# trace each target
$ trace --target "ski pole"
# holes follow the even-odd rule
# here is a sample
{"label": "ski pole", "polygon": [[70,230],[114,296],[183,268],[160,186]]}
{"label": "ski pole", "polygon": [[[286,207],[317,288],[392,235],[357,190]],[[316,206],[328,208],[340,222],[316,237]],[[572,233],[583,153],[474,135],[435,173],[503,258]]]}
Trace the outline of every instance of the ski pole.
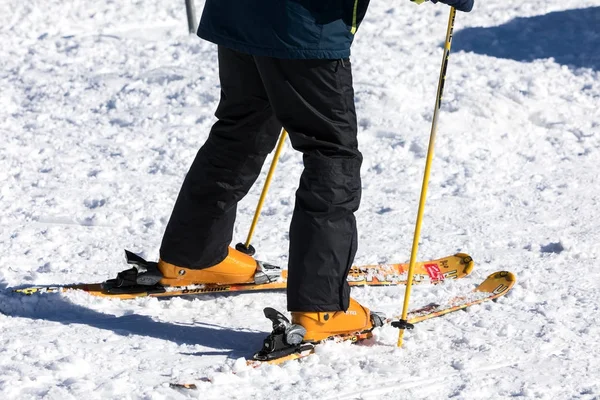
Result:
{"label": "ski pole", "polygon": [[287,131],[283,129],[266,179],[254,216],[247,238],[245,243],[239,243],[236,245],[236,249],[252,256],[255,254],[255,249],[250,244],[265,200],[275,170],[287,136]]}
{"label": "ski pole", "polygon": [[421,227],[428,188],[431,165],[433,157],[439,112],[441,105],[449,58],[456,14],[456,9],[452,7],[450,13],[447,30],[439,80],[429,143],[419,205],[417,219],[415,227],[410,261],[402,314],[402,319],[393,325],[400,328],[398,337],[397,346],[401,347],[403,343],[404,329],[412,329],[412,325],[407,320],[409,303],[413,280],[414,270],[418,249]]}
{"label": "ski pole", "polygon": [[186,7],[186,11],[188,23],[188,29],[190,34],[195,34],[197,28],[195,8],[193,0],[185,0]]}

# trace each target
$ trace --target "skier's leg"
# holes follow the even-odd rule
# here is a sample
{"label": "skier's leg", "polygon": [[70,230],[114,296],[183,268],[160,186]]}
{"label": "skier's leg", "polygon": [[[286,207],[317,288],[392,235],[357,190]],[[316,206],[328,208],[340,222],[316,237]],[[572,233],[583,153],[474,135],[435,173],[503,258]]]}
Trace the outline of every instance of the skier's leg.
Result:
{"label": "skier's leg", "polygon": [[256,57],[258,67],[277,117],[289,132],[294,148],[303,152],[304,166],[290,229],[290,251],[287,292],[288,306],[296,323],[304,325],[308,329],[309,340],[320,340],[320,335],[329,336],[328,332],[348,332],[370,328],[369,311],[350,299],[350,289],[346,280],[357,248],[357,234],[354,213],[358,208],[361,194],[360,168],[362,160],[357,141],[357,125],[353,94],[350,60],[279,60],[270,58]]}
{"label": "skier's leg", "polygon": [[[239,282],[244,276],[251,280],[255,267],[253,259],[228,247],[231,241],[238,200],[243,198],[255,181],[268,154],[274,148],[281,126],[274,116],[261,80],[252,57],[220,47],[219,52],[219,73],[221,85],[221,99],[215,115],[219,119],[213,126],[207,140],[198,153],[184,181],[165,232],[160,250],[161,262],[160,269],[167,278],[161,282],[167,284],[190,284],[195,280],[201,283],[211,278],[206,276],[211,268],[225,261],[232,261],[234,268],[233,275],[221,283]],[[169,278],[181,278],[181,269],[206,270],[200,274],[195,275],[189,271],[183,272],[189,282],[174,282]]]}

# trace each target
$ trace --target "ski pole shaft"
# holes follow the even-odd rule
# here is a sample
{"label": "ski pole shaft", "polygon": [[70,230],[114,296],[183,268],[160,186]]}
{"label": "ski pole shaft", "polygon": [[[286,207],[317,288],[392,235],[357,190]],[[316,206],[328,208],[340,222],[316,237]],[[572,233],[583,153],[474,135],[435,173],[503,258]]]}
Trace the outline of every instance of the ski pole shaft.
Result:
{"label": "ski pole shaft", "polygon": [[[422,222],[426,200],[431,166],[434,152],[434,148],[437,129],[439,112],[441,107],[443,93],[450,52],[456,14],[456,10],[453,6],[450,12],[442,62],[439,79],[435,106],[428,149],[424,174],[417,217],[414,234],[406,288],[402,314],[402,322],[407,321],[409,303],[411,294],[415,265],[417,256]],[[397,346],[401,347],[403,343],[404,330],[406,329],[401,327],[399,331]]]}
{"label": "ski pole shaft", "polygon": [[194,1],[192,0],[185,0],[188,25],[188,29],[190,34],[194,34],[196,31],[197,27],[195,10]]}
{"label": "ski pole shaft", "polygon": [[250,248],[250,243],[256,227],[269,187],[281,153],[287,136],[287,131],[283,129],[267,176],[255,213],[245,244],[245,248],[248,249]]}

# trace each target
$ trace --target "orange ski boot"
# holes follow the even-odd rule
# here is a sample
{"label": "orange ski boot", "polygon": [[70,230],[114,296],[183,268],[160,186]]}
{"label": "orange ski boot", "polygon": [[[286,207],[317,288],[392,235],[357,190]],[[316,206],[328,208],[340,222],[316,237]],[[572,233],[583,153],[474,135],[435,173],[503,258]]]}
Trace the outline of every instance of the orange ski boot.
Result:
{"label": "orange ski boot", "polygon": [[370,331],[376,326],[380,325],[377,313],[372,315],[370,311],[351,298],[348,311],[318,312],[291,312],[292,316],[292,324],[300,325],[306,329],[303,342],[317,342],[334,336],[344,337],[357,335],[359,339],[371,337]]}
{"label": "orange ski boot", "polygon": [[229,247],[227,257],[221,262],[213,266],[202,269],[194,269],[179,267],[159,259],[158,268],[164,277],[158,282],[165,286],[185,286],[197,284],[232,284],[255,283],[263,283],[256,280],[255,275],[260,274],[260,266],[254,258],[230,247]]}

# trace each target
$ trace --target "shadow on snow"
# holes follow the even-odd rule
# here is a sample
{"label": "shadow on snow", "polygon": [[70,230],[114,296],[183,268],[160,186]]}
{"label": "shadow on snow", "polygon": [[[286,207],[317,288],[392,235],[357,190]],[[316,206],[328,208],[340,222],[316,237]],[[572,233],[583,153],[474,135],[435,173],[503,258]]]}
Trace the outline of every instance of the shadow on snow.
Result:
{"label": "shadow on snow", "polygon": [[576,68],[590,68],[597,71],[600,69],[600,7],[592,7],[548,13],[544,15],[525,18],[516,18],[500,26],[484,28],[480,27],[463,29],[455,33],[453,47],[457,50],[461,50],[496,57],[528,62],[538,59],[553,58],[557,63]]}
{"label": "shadow on snow", "polygon": [[170,341],[182,345],[199,345],[220,351],[193,352],[194,355],[226,355],[232,357],[250,356],[252,352],[260,348],[267,332],[228,329],[217,325],[195,323],[191,325],[157,321],[148,316],[132,314],[117,316],[106,314],[83,307],[73,303],[59,294],[46,294],[42,296],[27,296],[4,293],[0,293],[0,312],[9,316],[51,321],[67,325],[76,324],[88,325],[95,328],[112,331],[116,334],[124,336],[136,335]]}

